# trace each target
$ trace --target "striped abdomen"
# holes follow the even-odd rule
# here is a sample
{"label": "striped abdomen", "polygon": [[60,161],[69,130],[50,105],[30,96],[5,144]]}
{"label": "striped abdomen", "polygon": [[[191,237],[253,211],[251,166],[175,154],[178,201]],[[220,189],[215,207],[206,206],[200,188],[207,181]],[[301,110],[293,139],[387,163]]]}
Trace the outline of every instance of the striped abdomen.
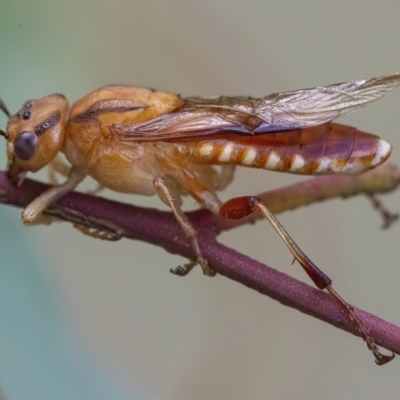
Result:
{"label": "striped abdomen", "polygon": [[193,142],[185,149],[190,161],[197,164],[233,164],[278,171],[302,174],[359,173],[379,165],[389,157],[391,150],[391,145],[377,136],[359,131],[355,128],[334,123],[327,123],[314,127],[295,131],[275,133],[256,136],[250,136],[230,135],[225,138]]}

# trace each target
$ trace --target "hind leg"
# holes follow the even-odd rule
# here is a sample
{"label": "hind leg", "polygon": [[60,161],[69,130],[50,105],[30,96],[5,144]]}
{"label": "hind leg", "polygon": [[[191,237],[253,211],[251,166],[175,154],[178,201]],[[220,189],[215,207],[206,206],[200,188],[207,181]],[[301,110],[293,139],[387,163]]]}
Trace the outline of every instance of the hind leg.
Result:
{"label": "hind leg", "polygon": [[369,334],[367,329],[363,323],[355,313],[353,307],[342,298],[332,287],[332,280],[320,270],[306,255],[299,247],[280,223],[273,213],[272,214],[261,200],[256,197],[240,197],[228,201],[221,206],[219,211],[219,215],[225,218],[234,219],[240,219],[254,213],[260,213],[272,226],[282,239],[293,255],[308,275],[319,289],[326,290],[330,295],[340,306],[345,311],[367,345],[368,349],[372,352],[378,365],[382,365],[388,362],[394,358],[394,354],[390,355],[385,355],[380,352],[373,339]]}

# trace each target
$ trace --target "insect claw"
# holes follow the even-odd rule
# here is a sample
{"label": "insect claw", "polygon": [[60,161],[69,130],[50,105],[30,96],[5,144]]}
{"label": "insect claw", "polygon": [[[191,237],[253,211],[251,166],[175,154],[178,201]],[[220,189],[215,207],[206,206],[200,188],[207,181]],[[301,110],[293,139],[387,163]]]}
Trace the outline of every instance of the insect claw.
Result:
{"label": "insect claw", "polygon": [[384,365],[394,359],[395,355],[393,352],[389,355],[385,355],[381,353],[378,351],[373,351],[373,353],[375,357],[375,363],[380,366],[383,365]]}
{"label": "insect claw", "polygon": [[193,268],[197,263],[196,261],[190,261],[192,262],[183,265],[179,265],[170,269],[170,273],[171,273],[178,276],[186,276]]}
{"label": "insect claw", "polygon": [[380,214],[383,220],[382,230],[383,229],[387,229],[393,225],[398,219],[399,217],[399,213],[393,213],[386,208],[384,206],[381,200],[377,199],[375,196],[371,195],[367,196],[370,198],[372,203],[374,207]]}
{"label": "insect claw", "polygon": [[212,277],[216,275],[216,272],[208,266],[208,264],[205,258],[203,257],[199,257],[196,261],[192,261],[188,263],[183,265],[179,265],[176,267],[170,269],[170,272],[175,275],[180,276],[186,276],[196,265],[200,265],[202,269],[204,275]]}
{"label": "insect claw", "polygon": [[393,223],[394,224],[397,221],[399,217],[399,213],[394,213],[396,214],[391,214],[386,217],[385,216],[384,222],[382,226],[382,229],[387,229],[391,227]]}
{"label": "insect claw", "polygon": [[30,208],[25,208],[21,214],[21,219],[24,224],[29,226],[33,224],[36,218],[39,214],[40,213],[36,213],[34,209]]}
{"label": "insect claw", "polygon": [[356,314],[354,308],[342,299],[338,293],[329,285],[326,289],[329,294],[337,301],[344,310],[349,318],[356,328],[361,337],[364,341],[369,349],[373,354],[375,358],[375,363],[378,365],[383,365],[389,362],[395,357],[394,352],[390,355],[385,355],[380,352],[378,347],[375,343],[373,337],[371,337],[369,331],[361,320]]}

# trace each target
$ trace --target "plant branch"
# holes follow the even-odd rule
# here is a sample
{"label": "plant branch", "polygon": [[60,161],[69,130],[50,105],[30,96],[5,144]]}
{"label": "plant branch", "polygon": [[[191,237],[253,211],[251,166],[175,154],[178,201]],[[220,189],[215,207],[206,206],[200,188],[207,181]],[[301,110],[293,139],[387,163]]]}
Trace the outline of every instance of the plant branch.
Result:
{"label": "plant branch", "polygon": [[[257,195],[266,205],[271,212],[276,214],[295,209],[315,203],[339,197],[346,198],[362,194],[369,196],[374,196],[378,194],[383,194],[396,190],[400,183],[400,169],[396,165],[387,163],[360,175],[330,175],[317,177],[270,191],[262,193]],[[236,221],[221,219],[219,224],[220,230],[226,230],[252,222],[261,218],[259,213],[248,218]],[[386,226],[387,222],[384,215],[384,226]]]}
{"label": "plant branch", "polygon": [[[215,236],[222,230],[229,229],[242,224],[221,219],[205,210],[187,213],[197,231],[199,244],[210,265],[216,272],[270,297],[282,303],[351,333],[357,335],[356,330],[343,311],[328,294],[277,271],[217,242]],[[47,210],[46,214],[57,217],[94,230],[106,231],[114,238],[124,237],[143,241],[160,246],[170,252],[191,259],[195,257],[192,247],[171,213],[138,207],[80,193],[71,192],[59,200],[57,204]],[[396,166],[386,165],[358,177],[350,177],[346,176],[313,178],[302,183],[260,195],[273,212],[278,213],[317,201],[340,196],[345,197],[358,194],[369,194],[384,193],[395,189],[400,181],[400,171]],[[10,182],[4,172],[0,172],[0,202],[19,207],[24,207],[50,186],[27,179],[20,188]],[[362,310],[354,309],[365,324],[377,344],[400,355],[400,328]]]}

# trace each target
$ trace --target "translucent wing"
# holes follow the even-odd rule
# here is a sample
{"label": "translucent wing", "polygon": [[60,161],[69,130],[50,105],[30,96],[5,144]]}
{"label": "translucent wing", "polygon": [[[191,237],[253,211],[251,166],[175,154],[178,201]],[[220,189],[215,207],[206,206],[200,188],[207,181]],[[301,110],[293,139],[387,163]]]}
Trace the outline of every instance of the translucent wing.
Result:
{"label": "translucent wing", "polygon": [[184,99],[184,105],[176,110],[139,124],[125,125],[113,125],[110,129],[123,141],[147,141],[199,139],[213,135],[239,134],[246,135],[263,134],[272,132],[296,130],[321,124],[332,120],[340,116],[354,111],[386,95],[400,84],[400,73],[386,76],[359,80],[322,87],[272,94],[263,98],[258,99],[247,97],[193,97]]}

